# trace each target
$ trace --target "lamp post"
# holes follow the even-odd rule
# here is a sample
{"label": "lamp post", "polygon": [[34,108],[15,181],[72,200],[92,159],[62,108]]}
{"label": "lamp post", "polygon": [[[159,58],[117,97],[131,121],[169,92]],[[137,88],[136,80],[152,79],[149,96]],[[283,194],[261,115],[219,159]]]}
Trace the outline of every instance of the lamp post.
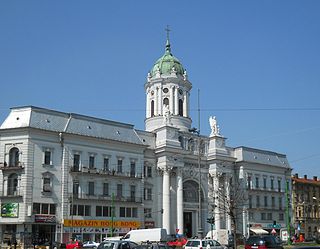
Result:
{"label": "lamp post", "polygon": [[202,205],[201,204],[201,163],[200,146],[200,133],[199,129],[195,128],[191,128],[193,129],[188,130],[193,133],[196,133],[198,137],[198,171],[199,177],[198,182],[199,180],[198,191],[198,237],[201,238],[202,238],[202,233],[203,233],[202,229],[201,214]]}

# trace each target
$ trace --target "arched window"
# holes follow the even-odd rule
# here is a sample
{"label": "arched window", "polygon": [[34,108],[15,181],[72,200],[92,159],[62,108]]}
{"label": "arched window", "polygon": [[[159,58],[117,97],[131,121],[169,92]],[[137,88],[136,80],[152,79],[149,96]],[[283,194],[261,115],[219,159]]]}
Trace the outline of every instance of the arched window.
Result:
{"label": "arched window", "polygon": [[[186,202],[190,202],[197,203],[199,200],[199,185],[197,182],[190,180],[189,180],[183,183],[183,201]],[[204,199],[203,193],[202,190],[200,194],[202,202]]]}
{"label": "arched window", "polygon": [[183,149],[184,147],[184,140],[182,136],[179,136],[178,141],[179,139],[180,145]]}
{"label": "arched window", "polygon": [[179,99],[179,116],[183,116],[183,100],[181,99]]}
{"label": "arched window", "polygon": [[11,167],[18,166],[19,164],[19,149],[15,147],[13,148],[11,148],[9,152],[9,167]]}
{"label": "arched window", "polygon": [[154,100],[152,100],[151,103],[151,117],[154,117]]}
{"label": "arched window", "polygon": [[7,192],[8,195],[17,195],[18,193],[18,175],[16,173],[12,173],[14,174],[9,175],[8,179]]}
{"label": "arched window", "polygon": [[163,101],[163,105],[168,105],[169,107],[169,99],[168,98],[164,98]]}
{"label": "arched window", "polygon": [[193,139],[191,137],[188,141],[188,150],[190,151],[194,151],[195,147],[195,144]]}

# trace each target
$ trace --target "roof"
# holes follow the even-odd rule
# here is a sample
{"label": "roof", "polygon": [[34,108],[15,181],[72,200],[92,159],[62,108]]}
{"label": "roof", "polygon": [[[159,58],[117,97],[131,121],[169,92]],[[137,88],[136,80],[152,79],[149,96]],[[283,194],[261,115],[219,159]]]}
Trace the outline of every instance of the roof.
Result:
{"label": "roof", "polygon": [[320,180],[316,179],[318,180],[310,179],[302,178],[298,178],[294,176],[292,176],[292,180],[294,184],[297,183],[305,184],[309,184],[320,185]]}
{"label": "roof", "polygon": [[183,75],[185,71],[182,65],[178,59],[172,55],[171,50],[171,46],[169,40],[167,39],[165,51],[165,54],[157,60],[150,72],[151,76],[154,77],[159,71],[160,75],[170,75],[174,70],[177,75]]}
{"label": "roof", "polygon": [[133,125],[107,120],[91,117],[73,113],[67,113],[31,106],[25,106],[21,107],[17,107],[11,108],[11,112],[0,127],[0,130],[19,128],[32,128],[55,132],[79,135],[112,140],[143,145],[142,141],[136,132]]}

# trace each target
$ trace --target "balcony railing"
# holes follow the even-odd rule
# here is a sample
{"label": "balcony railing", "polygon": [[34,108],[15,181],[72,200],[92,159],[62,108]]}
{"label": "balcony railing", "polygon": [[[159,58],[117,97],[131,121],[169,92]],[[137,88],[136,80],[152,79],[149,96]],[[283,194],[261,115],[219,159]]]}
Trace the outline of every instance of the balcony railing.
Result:
{"label": "balcony railing", "polygon": [[13,187],[9,187],[9,188],[3,190],[0,194],[1,197],[20,197],[22,196],[22,192],[20,188]]}
{"label": "balcony railing", "polygon": [[123,172],[119,172],[114,170],[107,170],[94,168],[82,167],[81,168],[75,167],[70,167],[70,172],[73,173],[79,173],[92,174],[104,176],[108,175],[111,176],[119,177],[123,177],[128,178],[126,177],[132,178],[136,178],[140,179],[142,178],[142,174],[130,171]]}
{"label": "balcony railing", "polygon": [[[83,200],[97,200],[112,201],[112,197],[111,195],[107,195],[97,194],[91,195],[84,193],[80,193],[76,194],[70,195],[70,199],[72,199],[72,197],[75,201],[76,199]],[[129,196],[131,197],[125,196],[114,196],[114,201],[129,202],[142,203],[142,198],[140,197],[135,197]]]}
{"label": "balcony railing", "polygon": [[24,168],[24,163],[19,161],[17,162],[16,162],[13,164],[9,164],[6,162],[1,162],[0,165],[0,170],[9,170],[13,171],[16,170],[20,170]]}

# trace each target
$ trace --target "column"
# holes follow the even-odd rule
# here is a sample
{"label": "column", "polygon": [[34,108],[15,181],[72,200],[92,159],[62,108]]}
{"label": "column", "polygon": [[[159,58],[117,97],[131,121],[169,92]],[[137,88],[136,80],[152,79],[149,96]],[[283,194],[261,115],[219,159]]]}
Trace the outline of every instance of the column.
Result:
{"label": "column", "polygon": [[182,172],[179,168],[177,174],[177,227],[179,230],[178,234],[183,234],[184,230],[183,232],[183,183]]}
{"label": "column", "polygon": [[[228,199],[228,203],[230,203],[231,199],[230,201],[230,182],[229,175],[226,174],[225,179],[224,186],[226,186],[226,195]],[[231,218],[229,214],[227,214],[227,222],[226,220],[227,224],[227,230],[230,231],[231,231]],[[233,201],[235,201],[234,199]]]}
{"label": "column", "polygon": [[159,99],[158,108],[159,108],[158,113],[159,115],[163,115],[163,107],[162,92],[162,87],[160,86],[158,90],[159,95]]}
{"label": "column", "polygon": [[178,87],[175,87],[175,113],[173,114],[178,115],[179,115],[179,108],[178,110],[179,106],[179,98],[178,91]]}
{"label": "column", "polygon": [[170,169],[167,168],[163,170],[163,218],[163,229],[164,227],[167,231],[167,234],[171,234],[170,229]]}
{"label": "column", "polygon": [[150,90],[147,90],[146,101],[146,118],[149,118],[151,115],[150,110],[151,112],[150,105]]}
{"label": "column", "polygon": [[170,86],[170,93],[169,106],[170,114],[173,114],[174,112],[174,87],[172,86]]}
{"label": "column", "polygon": [[186,117],[187,117],[187,108],[188,110],[187,106],[188,102],[187,104],[187,92],[184,92],[183,97],[183,116]]}
{"label": "column", "polygon": [[220,222],[220,215],[219,206],[220,208],[219,198],[216,198],[219,197],[219,192],[220,194],[219,187],[219,177],[217,173],[216,173],[213,180],[214,182],[214,190],[217,195],[215,199],[214,202],[215,200],[215,228],[217,231],[220,230],[221,227]]}
{"label": "column", "polygon": [[159,112],[159,89],[160,88],[156,87],[155,92],[154,107],[155,108],[154,113],[155,116],[158,116]]}

